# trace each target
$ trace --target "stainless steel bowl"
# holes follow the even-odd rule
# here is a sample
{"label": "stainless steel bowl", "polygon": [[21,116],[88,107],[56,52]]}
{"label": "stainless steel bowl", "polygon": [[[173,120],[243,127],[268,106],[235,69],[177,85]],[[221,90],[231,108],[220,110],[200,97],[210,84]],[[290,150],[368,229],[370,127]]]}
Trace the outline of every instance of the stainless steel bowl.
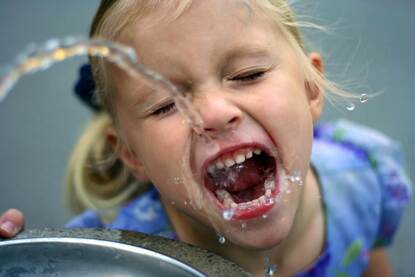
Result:
{"label": "stainless steel bowl", "polygon": [[69,229],[55,230],[48,229],[25,231],[17,237],[11,240],[0,241],[0,276],[120,276],[203,276],[248,276],[245,272],[233,263],[205,250],[179,242],[158,237],[135,233],[118,231],[83,229]]}

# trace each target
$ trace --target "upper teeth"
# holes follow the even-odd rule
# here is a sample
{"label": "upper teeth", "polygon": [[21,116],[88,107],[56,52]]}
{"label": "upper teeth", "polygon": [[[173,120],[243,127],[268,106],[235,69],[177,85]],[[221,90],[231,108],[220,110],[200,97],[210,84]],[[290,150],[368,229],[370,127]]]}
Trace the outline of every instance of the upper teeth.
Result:
{"label": "upper teeth", "polygon": [[225,168],[223,167],[229,168],[236,164],[240,164],[244,162],[244,161],[253,157],[253,154],[257,154],[257,155],[261,154],[261,150],[257,148],[252,148],[254,149],[246,149],[242,151],[238,151],[230,155],[226,155],[224,158],[220,158],[216,160],[214,164],[210,165],[208,168],[208,172],[213,174],[215,170]]}

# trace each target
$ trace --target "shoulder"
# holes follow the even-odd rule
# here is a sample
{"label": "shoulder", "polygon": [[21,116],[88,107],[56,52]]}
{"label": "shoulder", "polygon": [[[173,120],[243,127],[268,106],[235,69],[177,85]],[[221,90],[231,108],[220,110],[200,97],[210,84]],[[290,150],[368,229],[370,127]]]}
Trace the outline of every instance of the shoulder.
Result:
{"label": "shoulder", "polygon": [[404,161],[399,143],[393,140],[384,134],[374,129],[345,120],[340,120],[335,122],[318,125],[315,129],[312,160],[323,170],[330,172],[342,172],[344,174],[362,171],[366,171],[374,174],[378,188],[384,193],[383,199],[391,204],[395,201],[395,205],[404,204],[408,201],[412,192],[412,188],[411,183],[405,171],[405,166]]}
{"label": "shoulder", "polygon": [[162,205],[157,191],[153,186],[150,190],[141,194],[121,208],[118,213],[116,218],[111,222],[106,225],[106,228],[114,229],[118,229],[139,232],[167,237],[170,238],[174,238],[170,223]]}
{"label": "shoulder", "polygon": [[333,263],[342,265],[346,271],[363,267],[367,262],[367,253],[374,248],[387,245],[391,242],[399,225],[403,210],[411,195],[411,183],[404,170],[404,166],[399,144],[380,132],[364,126],[344,120],[340,120],[335,122],[318,125],[315,129],[312,157],[312,162],[318,175],[323,197],[323,202],[326,209],[327,244],[331,248]]}
{"label": "shoulder", "polygon": [[402,159],[399,144],[384,134],[378,131],[363,125],[357,124],[347,120],[339,120],[334,122],[320,124],[315,127],[314,132],[315,147],[324,149],[328,148],[331,150],[336,149],[340,152],[353,154],[353,158],[365,159],[371,163],[375,168],[377,165],[377,156],[382,155],[389,156],[402,164]]}
{"label": "shoulder", "polygon": [[101,211],[88,210],[70,220],[66,227],[73,228],[103,228],[139,232],[171,238],[175,238],[175,235],[171,227],[167,216],[160,201],[158,193],[156,189],[153,187],[149,190],[139,195],[134,199],[124,205],[117,210],[115,218],[110,222],[103,222],[100,215]]}

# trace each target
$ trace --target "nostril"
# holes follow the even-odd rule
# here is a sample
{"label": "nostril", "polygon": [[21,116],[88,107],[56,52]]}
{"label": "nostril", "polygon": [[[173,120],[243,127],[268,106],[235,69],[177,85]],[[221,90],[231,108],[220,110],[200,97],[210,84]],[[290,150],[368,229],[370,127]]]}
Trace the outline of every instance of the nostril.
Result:
{"label": "nostril", "polygon": [[231,125],[235,125],[239,120],[240,119],[236,116],[234,117],[233,118],[229,120],[228,124]]}
{"label": "nostril", "polygon": [[[222,125],[222,126],[209,127],[205,127],[204,130],[206,132],[215,132],[221,130],[228,130],[235,127],[238,123],[239,121],[239,117],[235,116],[236,117],[232,117],[227,123]],[[215,128],[216,127],[218,128]]]}
{"label": "nostril", "polygon": [[232,117],[228,122],[226,128],[227,130],[236,128],[239,123],[240,119],[240,117],[236,116]]}

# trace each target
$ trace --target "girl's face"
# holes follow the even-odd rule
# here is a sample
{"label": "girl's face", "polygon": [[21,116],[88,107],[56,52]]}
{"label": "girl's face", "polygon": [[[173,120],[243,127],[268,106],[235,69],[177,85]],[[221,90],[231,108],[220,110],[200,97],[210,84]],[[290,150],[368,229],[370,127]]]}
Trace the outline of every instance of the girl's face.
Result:
{"label": "girl's face", "polygon": [[[170,94],[153,90],[115,70],[111,77],[116,92],[115,103],[119,126],[119,135],[124,143],[119,156],[139,179],[148,179],[156,186],[165,202],[191,222],[214,228],[233,242],[246,247],[265,248],[280,243],[289,233],[302,200],[302,187],[291,184],[289,190],[284,190],[284,173],[300,172],[303,179],[307,174],[311,149],[313,121],[321,114],[321,91],[308,91],[298,59],[286,41],[269,22],[236,1],[197,1],[177,19],[170,21],[160,19],[162,12],[156,12],[127,27],[120,40],[134,47],[144,65],[162,74],[187,94],[203,119],[205,131],[212,139],[212,144],[194,133],[174,106]],[[222,215],[227,208],[232,208],[233,218],[224,219]],[[269,196],[278,199],[275,203],[267,202]]]}

